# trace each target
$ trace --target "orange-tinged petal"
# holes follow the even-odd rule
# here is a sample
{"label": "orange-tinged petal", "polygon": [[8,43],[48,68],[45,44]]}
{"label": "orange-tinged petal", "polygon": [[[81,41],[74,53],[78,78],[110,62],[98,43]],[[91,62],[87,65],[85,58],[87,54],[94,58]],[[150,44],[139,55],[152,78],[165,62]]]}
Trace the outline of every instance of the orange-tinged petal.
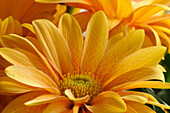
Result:
{"label": "orange-tinged petal", "polygon": [[[90,19],[93,13],[91,12],[82,12],[74,15],[75,18],[78,22],[81,28],[82,32],[86,31],[87,26]],[[85,17],[87,18],[84,18]]]}
{"label": "orange-tinged petal", "polygon": [[132,20],[131,23],[139,22],[143,22],[147,20],[155,14],[162,10],[168,10],[169,8],[167,6],[158,4],[153,4],[149,5],[146,5],[139,8],[134,11],[134,15]]}
{"label": "orange-tinged petal", "polygon": [[45,3],[79,3],[89,5],[89,4],[88,0],[35,0],[36,2]]}
{"label": "orange-tinged petal", "polygon": [[71,57],[70,53],[69,48],[66,41],[59,31],[56,26],[49,21],[47,20],[43,20],[37,20],[33,21],[33,26],[35,30],[37,36],[43,49],[46,56],[50,62],[57,70],[60,74],[65,74],[69,72],[72,72],[72,64]]}
{"label": "orange-tinged petal", "polygon": [[103,81],[106,81],[108,79],[115,73],[113,67],[115,65],[121,60],[127,56],[140,49],[142,45],[144,38],[144,31],[142,30],[138,30],[130,33],[124,38],[114,45],[114,47],[112,47],[106,51],[104,56],[97,70],[96,75],[97,76]]}
{"label": "orange-tinged petal", "polygon": [[160,37],[162,44],[164,44],[168,49],[168,53],[170,53],[170,40],[168,36],[163,32],[161,31],[156,31]]}
{"label": "orange-tinged petal", "polygon": [[0,48],[0,55],[9,62],[15,65],[20,66],[28,66],[36,68],[41,70],[48,74],[48,70],[46,68],[43,64],[41,59],[39,57],[32,53],[24,50],[17,49],[15,50],[16,49],[4,48]]}
{"label": "orange-tinged petal", "polygon": [[55,94],[44,94],[40,95],[33,99],[25,103],[24,104],[28,106],[32,106],[39,105],[43,104],[50,103],[57,101],[61,101],[65,100],[66,97],[57,95]]}
{"label": "orange-tinged petal", "polygon": [[45,109],[43,113],[72,113],[72,109],[71,111],[70,107],[72,103],[68,100],[70,99],[66,98],[65,99],[63,98],[65,100],[59,101],[57,101],[52,103],[48,105],[46,109]]}
{"label": "orange-tinged petal", "polygon": [[156,43],[157,46],[161,46],[161,42],[160,38],[158,34],[153,28],[148,25],[148,27],[153,33],[155,37]]}
{"label": "orange-tinged petal", "polygon": [[17,35],[11,34],[11,35],[0,37],[2,42],[2,44],[4,47],[13,48],[20,48],[35,54],[39,55],[42,60],[47,67],[50,71],[51,73],[58,82],[59,79],[57,75],[56,75],[52,69],[52,68],[49,63],[46,59],[34,45],[28,40],[24,38]]}
{"label": "orange-tinged petal", "polygon": [[23,66],[10,66],[5,69],[5,73],[11,78],[15,79],[15,80],[25,84],[28,85],[35,87],[37,87],[45,89],[50,92],[58,94],[60,94],[60,92],[57,85],[56,84],[49,76],[42,72],[34,68]]}
{"label": "orange-tinged petal", "polygon": [[93,112],[94,113],[124,113],[126,110],[126,105],[119,95],[117,93],[110,91],[105,91],[107,92],[103,92],[101,93],[93,99],[91,101],[90,105],[85,105],[89,111]]}
{"label": "orange-tinged petal", "polygon": [[108,82],[105,82],[104,87],[107,85],[113,80],[117,77],[127,72],[137,69],[147,67],[152,67],[157,66],[157,65],[160,61],[164,55],[164,54],[166,50],[166,48],[161,46],[153,46],[155,47],[151,47],[145,48],[135,52],[127,57],[124,58],[121,62],[116,65],[114,69],[115,71],[114,77],[113,75],[109,80],[106,81]]}
{"label": "orange-tinged petal", "polygon": [[61,33],[62,33],[68,44],[72,58],[74,70],[75,70],[79,69],[81,57],[83,42],[83,38],[82,34],[81,29],[77,21],[69,14],[64,14],[61,18],[59,24],[59,29]]}
{"label": "orange-tinged petal", "polygon": [[30,100],[36,97],[41,94],[43,93],[41,92],[31,92],[33,93],[28,93],[18,97],[15,99],[10,103],[6,106],[2,112],[3,113],[42,113],[46,107],[47,106],[46,104],[37,106],[25,106],[24,104],[25,102]]}
{"label": "orange-tinged petal", "polygon": [[138,82],[127,83],[120,85],[116,86],[109,90],[114,90],[115,91],[120,90],[118,91],[123,90],[129,89],[142,88],[150,88],[165,89],[169,89],[170,87],[170,83],[161,82],[157,81],[138,81],[140,82],[136,81]]}
{"label": "orange-tinged petal", "polygon": [[[130,108],[130,109],[127,109],[127,113],[157,113],[156,112],[147,106],[137,102],[132,102],[132,101],[129,101],[125,103],[127,104],[127,108]],[[134,112],[130,112],[132,110],[132,111],[134,111]],[[131,109],[131,110],[130,110]],[[133,109],[133,110],[132,109]]]}
{"label": "orange-tinged petal", "polygon": [[157,67],[150,67],[146,68],[142,68],[135,70],[131,71],[120,76],[114,79],[106,88],[106,89],[109,88],[114,87],[118,85],[130,82],[140,81],[149,80],[154,80],[152,79],[160,80],[164,82],[165,82],[165,78],[163,72]]}
{"label": "orange-tinged petal", "polygon": [[121,22],[121,20],[116,18],[111,18],[113,19],[108,19],[109,29],[110,30],[116,26]]}
{"label": "orange-tinged petal", "polygon": [[117,0],[117,10],[116,14],[119,19],[122,19],[127,18],[132,14],[133,10],[131,0]]}
{"label": "orange-tinged petal", "polygon": [[87,101],[91,98],[89,97],[91,96],[87,95],[84,97],[79,98],[75,98],[70,89],[66,89],[68,90],[65,90],[65,94],[68,98],[76,103],[81,104],[86,103],[84,102],[89,102]]}
{"label": "orange-tinged petal", "polygon": [[166,27],[154,25],[149,25],[155,30],[164,32],[169,35],[170,35],[170,29],[166,28]]}
{"label": "orange-tinged petal", "polygon": [[118,0],[98,0],[101,4],[104,12],[105,12],[108,18],[111,18],[116,17],[116,13],[117,3]]}
{"label": "orange-tinged petal", "polygon": [[95,13],[91,19],[88,25],[86,33],[86,38],[84,43],[83,54],[82,52],[81,67],[82,71],[86,72],[90,72],[94,73],[102,58],[104,54],[105,50],[107,46],[108,36],[108,24],[107,19],[105,15],[102,11],[98,11],[100,12]]}
{"label": "orange-tinged petal", "polygon": [[0,94],[11,95],[19,94],[28,92],[36,90],[35,88],[27,86],[12,79],[6,76],[2,77],[0,77],[0,87],[1,85],[0,90]]}

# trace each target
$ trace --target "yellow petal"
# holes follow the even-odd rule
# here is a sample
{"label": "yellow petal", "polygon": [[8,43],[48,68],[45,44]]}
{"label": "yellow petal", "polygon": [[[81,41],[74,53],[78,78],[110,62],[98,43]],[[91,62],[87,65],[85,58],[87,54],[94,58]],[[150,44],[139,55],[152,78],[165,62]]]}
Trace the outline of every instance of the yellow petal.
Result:
{"label": "yellow petal", "polygon": [[146,103],[153,105],[161,107],[166,109],[170,109],[170,106],[165,105],[151,101],[149,101]]}
{"label": "yellow petal", "polygon": [[46,56],[50,62],[54,67],[60,74],[65,74],[69,72],[72,72],[72,66],[71,57],[70,53],[69,48],[66,41],[59,31],[56,26],[49,21],[47,20],[43,20],[37,20],[33,21],[33,26],[35,30],[37,36],[43,49]]}
{"label": "yellow petal", "polygon": [[31,32],[35,34],[35,32],[32,25],[28,23],[25,23],[21,25],[26,28],[31,31]]}
{"label": "yellow petal", "polygon": [[39,105],[43,104],[50,103],[57,101],[61,101],[65,100],[66,97],[57,95],[55,94],[44,94],[40,95],[33,99],[25,103],[23,103],[27,106],[32,106]]}
{"label": "yellow petal", "polygon": [[35,0],[36,2],[45,3],[78,3],[85,4],[89,5],[90,4],[86,1],[88,0]]}
{"label": "yellow petal", "polygon": [[148,97],[145,93],[132,91],[120,91],[122,92],[118,92],[118,93],[122,98],[123,99],[126,101],[133,101],[138,102],[144,104],[148,101]]}
{"label": "yellow petal", "polygon": [[65,90],[65,94],[70,100],[75,102],[76,103],[82,104],[86,102],[89,102],[87,101],[91,98],[89,97],[91,96],[87,95],[84,97],[79,98],[75,98],[70,89],[66,89],[68,90]]}
{"label": "yellow petal", "polygon": [[121,91],[120,90],[132,89],[139,88],[150,88],[165,89],[170,89],[170,83],[166,83],[157,81],[138,81],[140,82],[136,81],[138,82],[127,83],[120,85],[116,86],[110,90],[118,91],[117,90]]}
{"label": "yellow petal", "polygon": [[[127,106],[128,109],[127,109],[127,113],[157,113],[155,111],[148,107],[148,106],[142,104],[137,102],[130,102],[130,101],[126,102]],[[131,110],[135,112],[130,112]],[[130,109],[132,109],[130,110]]]}
{"label": "yellow petal", "polygon": [[148,27],[153,33],[155,37],[156,43],[157,46],[161,46],[161,42],[160,38],[158,34],[152,27],[148,26]]}
{"label": "yellow petal", "polygon": [[24,84],[29,85],[35,87],[37,87],[45,89],[50,92],[58,94],[60,94],[60,92],[57,85],[56,84],[49,76],[38,70],[34,68],[22,66],[10,66],[5,69],[5,73],[11,78],[15,79],[15,80]]}
{"label": "yellow petal", "polygon": [[9,17],[4,20],[3,21],[1,27],[1,34],[0,35],[5,35],[6,34],[7,35],[11,33],[14,33],[14,21],[12,16]]}
{"label": "yellow petal", "polygon": [[144,38],[144,31],[142,30],[137,30],[137,31],[129,33],[127,36],[114,45],[114,47],[112,47],[106,51],[104,56],[97,70],[96,75],[97,76],[103,81],[105,81],[111,77],[114,73],[114,71],[113,66],[119,62],[120,61],[127,56],[140,49],[142,45]]}
{"label": "yellow petal", "polygon": [[160,31],[156,31],[160,37],[161,41],[168,49],[168,53],[170,53],[170,39],[169,38],[164,32]]}
{"label": "yellow petal", "polygon": [[24,50],[19,50],[18,48],[18,50],[7,48],[0,48],[0,55],[9,62],[15,65],[20,66],[28,66],[36,68],[41,70],[48,74],[48,69],[47,71],[46,66],[43,65],[42,61],[39,57],[32,53]]}
{"label": "yellow petal", "polygon": [[114,79],[105,89],[110,89],[108,88],[114,87],[118,85],[124,84],[125,83],[139,81],[150,80],[157,79],[155,80],[160,80],[164,82],[165,82],[165,78],[163,72],[157,67],[150,67],[148,68],[142,68],[135,70],[131,71],[120,76]]}
{"label": "yellow petal", "polygon": [[14,95],[28,92],[36,90],[35,88],[27,86],[12,79],[6,76],[2,77],[0,77],[0,87],[1,85],[0,90],[0,94],[10,95]]}
{"label": "yellow petal", "polygon": [[167,6],[158,4],[153,4],[149,5],[146,5],[139,8],[134,11],[134,15],[132,20],[131,23],[139,22],[143,22],[147,20],[155,14],[162,10],[168,10],[169,8]]}
{"label": "yellow petal", "polygon": [[107,92],[103,92],[101,93],[93,99],[92,99],[90,103],[92,105],[85,105],[89,111],[93,112],[94,113],[124,113],[126,110],[126,105],[119,95],[117,93],[110,91],[105,91]]}
{"label": "yellow petal", "polygon": [[127,57],[124,58],[121,62],[116,65],[114,69],[115,71],[114,77],[113,75],[109,80],[106,81],[108,82],[105,82],[104,86],[108,85],[109,83],[117,77],[125,73],[133,70],[142,68],[147,67],[152,67],[157,66],[157,65],[160,61],[164,55],[164,54],[166,50],[166,48],[161,46],[154,46],[156,47],[151,47],[145,48],[135,52]]}
{"label": "yellow petal", "polygon": [[117,0],[117,5],[118,3],[117,8],[117,12],[116,13],[118,18],[121,19],[127,18],[131,15],[133,11],[132,7],[131,0]]}
{"label": "yellow petal", "polygon": [[123,38],[123,33],[119,33],[109,38],[107,46],[107,50],[114,46],[115,44]]}
{"label": "yellow petal", "polygon": [[[86,31],[87,26],[90,19],[93,13],[91,12],[82,12],[74,15],[75,18],[78,22],[81,28],[82,32]],[[84,18],[85,17],[87,18]]]}
{"label": "yellow petal", "polygon": [[59,29],[61,33],[62,33],[68,44],[72,58],[74,70],[75,70],[79,69],[81,56],[83,43],[83,38],[81,30],[79,25],[77,21],[69,14],[64,14],[61,18],[59,24]]}
{"label": "yellow petal", "polygon": [[63,97],[64,100],[54,102],[48,105],[47,108],[42,112],[45,113],[72,113],[72,109],[71,111],[70,107],[72,103],[68,100],[70,99],[66,98],[64,99]]}
{"label": "yellow petal", "polygon": [[29,112],[34,113],[42,113],[46,107],[47,106],[46,104],[37,106],[30,106],[32,107],[26,106],[24,104],[25,102],[30,100],[43,93],[39,92],[31,92],[33,93],[28,93],[18,97],[12,101],[12,102],[8,104],[2,112],[3,113],[31,113]]}
{"label": "yellow petal", "polygon": [[104,54],[105,50],[107,46],[108,36],[108,24],[107,19],[105,15],[102,11],[98,11],[100,12],[95,13],[93,17],[91,19],[88,25],[86,34],[86,38],[84,43],[84,47],[82,55],[81,64],[81,69],[85,72],[90,72],[94,73],[102,58]]}
{"label": "yellow petal", "polygon": [[24,38],[17,35],[11,34],[11,35],[0,37],[2,41],[2,45],[5,47],[12,48],[20,48],[35,54],[39,56],[40,56],[40,57],[44,63],[50,71],[51,73],[58,82],[59,79],[57,75],[56,75],[49,63],[46,59],[34,45],[28,40]]}

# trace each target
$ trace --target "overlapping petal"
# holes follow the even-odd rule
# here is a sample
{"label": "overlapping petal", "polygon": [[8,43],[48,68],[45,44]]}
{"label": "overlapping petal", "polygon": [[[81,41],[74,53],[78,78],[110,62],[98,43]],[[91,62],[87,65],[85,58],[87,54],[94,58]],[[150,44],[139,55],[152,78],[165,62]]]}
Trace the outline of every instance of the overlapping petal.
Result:
{"label": "overlapping petal", "polygon": [[107,46],[108,36],[108,25],[106,17],[103,12],[99,11],[92,17],[88,25],[86,34],[86,38],[84,44],[82,56],[81,63],[81,70],[85,71],[86,72],[90,72],[94,73],[102,58],[104,54],[105,50]]}

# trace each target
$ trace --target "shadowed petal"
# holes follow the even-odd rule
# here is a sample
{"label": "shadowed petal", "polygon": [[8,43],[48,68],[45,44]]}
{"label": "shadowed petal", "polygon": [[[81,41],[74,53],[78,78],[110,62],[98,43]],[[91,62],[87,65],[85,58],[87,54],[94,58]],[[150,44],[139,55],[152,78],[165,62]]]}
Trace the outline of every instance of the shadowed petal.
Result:
{"label": "shadowed petal", "polygon": [[41,94],[43,93],[39,92],[31,92],[33,93],[28,93],[18,97],[19,98],[14,99],[11,103],[8,104],[2,112],[3,113],[42,113],[46,107],[47,106],[46,104],[38,106],[26,106],[23,104],[27,101],[32,99]]}

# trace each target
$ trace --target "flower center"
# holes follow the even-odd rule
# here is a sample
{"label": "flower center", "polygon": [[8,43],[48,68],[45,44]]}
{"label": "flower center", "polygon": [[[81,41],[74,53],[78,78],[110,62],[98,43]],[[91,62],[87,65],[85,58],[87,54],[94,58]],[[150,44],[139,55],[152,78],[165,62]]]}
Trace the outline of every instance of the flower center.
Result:
{"label": "flower center", "polygon": [[85,97],[83,96],[89,95],[91,99],[98,95],[101,91],[101,89],[102,89],[100,84],[94,77],[94,75],[90,74],[82,73],[84,74],[75,73],[73,74],[67,74],[65,78],[64,79],[60,81],[60,89],[62,94],[64,95],[64,91],[67,89],[71,89],[71,90],[73,94],[76,98]]}

